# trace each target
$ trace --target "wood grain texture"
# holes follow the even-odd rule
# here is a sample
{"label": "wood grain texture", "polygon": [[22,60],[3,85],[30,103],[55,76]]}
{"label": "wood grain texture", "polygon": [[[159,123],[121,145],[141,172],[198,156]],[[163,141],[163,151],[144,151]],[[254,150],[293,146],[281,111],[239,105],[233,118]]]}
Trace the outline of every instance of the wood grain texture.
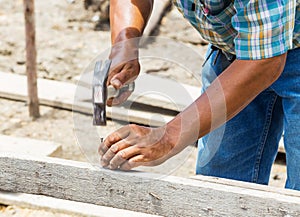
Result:
{"label": "wood grain texture", "polygon": [[[37,79],[36,60],[37,56],[35,34],[36,36],[35,29],[35,19],[34,0],[23,0],[24,8],[25,29],[26,41],[26,65],[27,83],[28,97],[28,101],[29,113],[30,117],[37,118],[40,116],[39,107],[38,93],[37,86]],[[13,83],[10,85],[14,85]]]}
{"label": "wood grain texture", "polygon": [[0,190],[0,203],[7,205],[14,205],[23,208],[27,208],[34,209],[63,213],[71,215],[75,215],[91,217],[158,217],[157,215],[153,215],[136,212],[108,207],[98,206],[99,205],[90,204],[79,202],[54,198],[41,195],[36,195],[19,193],[1,192]]}
{"label": "wood grain texture", "polygon": [[289,216],[300,216],[300,193],[295,191],[291,194],[290,191],[269,191],[268,186],[262,186],[258,189],[243,187],[227,184],[198,180],[179,178],[180,177],[163,176],[146,173],[136,172],[119,172],[106,170],[84,163],[48,158],[34,158],[25,156],[11,155],[0,153],[0,189],[6,191],[45,195],[63,199],[88,203],[146,213],[167,216]]}

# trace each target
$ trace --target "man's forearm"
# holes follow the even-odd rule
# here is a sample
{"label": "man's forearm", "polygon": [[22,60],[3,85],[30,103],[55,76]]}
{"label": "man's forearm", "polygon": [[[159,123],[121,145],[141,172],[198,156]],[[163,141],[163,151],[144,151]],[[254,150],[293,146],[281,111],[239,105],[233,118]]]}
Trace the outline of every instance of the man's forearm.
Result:
{"label": "man's forearm", "polygon": [[166,129],[171,141],[174,145],[174,149],[172,155],[180,151],[188,145],[220,126],[233,117],[244,108],[261,92],[268,87],[278,78],[282,71],[285,64],[286,54],[280,56],[268,59],[252,61],[248,60],[237,60],[228,67],[195,102],[180,114],[168,124]]}
{"label": "man's forearm", "polygon": [[132,38],[139,37],[141,36],[149,18],[152,10],[153,0],[110,0],[110,14],[111,34],[111,38],[112,44],[125,40]]}
{"label": "man's forearm", "polygon": [[[117,89],[121,88],[124,84],[129,83],[135,79],[138,75],[140,70],[140,66],[138,59],[139,38],[142,34],[152,10],[153,0],[110,0],[111,40],[112,46],[109,58],[113,60],[108,78],[108,85],[110,84]],[[125,101],[129,96],[131,92],[130,91],[126,91],[116,98],[108,99],[108,105],[116,105]]]}

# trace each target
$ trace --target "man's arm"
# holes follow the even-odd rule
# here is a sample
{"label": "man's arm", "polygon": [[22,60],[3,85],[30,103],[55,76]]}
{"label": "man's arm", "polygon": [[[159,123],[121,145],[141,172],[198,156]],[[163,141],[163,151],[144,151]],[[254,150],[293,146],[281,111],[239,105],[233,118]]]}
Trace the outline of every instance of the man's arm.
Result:
{"label": "man's arm", "polygon": [[130,39],[135,37],[139,37],[141,36],[149,18],[152,10],[153,0],[110,0],[110,14],[111,36],[111,40],[113,45],[121,41]]}
{"label": "man's arm", "polygon": [[[141,36],[152,11],[153,0],[110,0],[110,12],[111,38],[112,46],[110,58],[113,61],[110,73],[109,72],[108,82],[116,88],[119,89],[123,85],[132,81],[139,75],[140,67],[138,60],[138,43]],[[130,94],[129,92],[125,92],[119,98],[112,100],[113,99],[108,100],[108,105],[116,104],[120,104],[128,98]]]}
{"label": "man's arm", "polygon": [[180,132],[179,137],[172,141],[173,136],[168,139],[174,144],[174,152],[182,150],[184,146],[190,144],[197,139],[202,137],[212,131],[232,118],[250,103],[256,96],[275,82],[282,72],[285,65],[286,58],[286,54],[284,54],[279,56],[267,59],[259,60],[236,60],[222,73],[218,77],[204,93],[190,106],[169,123],[167,125],[166,130],[167,134],[171,135]]}
{"label": "man's arm", "polygon": [[120,168],[126,170],[142,165],[153,166],[159,164],[179,152],[187,146],[233,117],[252,101],[257,95],[271,85],[280,75],[284,68],[286,57],[286,53],[279,56],[262,60],[235,60],[211,85],[197,100],[163,127],[157,128],[148,128],[135,125],[126,126],[108,136],[104,142],[100,145],[99,150],[100,155],[103,155],[101,162],[103,166],[107,166],[112,169]]}

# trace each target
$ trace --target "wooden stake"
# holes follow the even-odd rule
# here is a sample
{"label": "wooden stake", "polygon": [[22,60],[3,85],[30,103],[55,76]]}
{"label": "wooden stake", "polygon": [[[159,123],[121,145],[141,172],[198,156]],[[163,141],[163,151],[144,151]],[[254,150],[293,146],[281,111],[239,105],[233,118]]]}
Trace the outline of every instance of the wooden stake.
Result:
{"label": "wooden stake", "polygon": [[37,88],[37,84],[36,61],[36,57],[35,34],[35,28],[34,5],[34,0],[25,0],[23,1],[24,5],[25,28],[26,36],[26,67],[27,81],[28,97],[29,113],[30,117],[37,118],[40,116],[39,107],[38,93]]}

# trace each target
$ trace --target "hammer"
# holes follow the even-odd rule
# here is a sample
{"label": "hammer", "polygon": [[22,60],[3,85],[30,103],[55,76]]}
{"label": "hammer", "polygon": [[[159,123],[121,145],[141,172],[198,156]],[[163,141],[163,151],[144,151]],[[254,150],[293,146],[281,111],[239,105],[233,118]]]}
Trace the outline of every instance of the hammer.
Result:
{"label": "hammer", "polygon": [[103,65],[104,65],[102,69],[101,70],[102,65],[102,61],[98,61],[96,62],[94,70],[92,95],[93,100],[92,101],[94,110],[93,115],[93,125],[98,126],[106,126],[106,105],[107,99],[112,98],[118,97],[119,96],[124,92],[128,91],[133,92],[135,85],[135,83],[133,82],[129,84],[125,85],[120,89],[116,89],[112,86],[107,86],[107,81],[110,68],[112,60],[106,60]]}

